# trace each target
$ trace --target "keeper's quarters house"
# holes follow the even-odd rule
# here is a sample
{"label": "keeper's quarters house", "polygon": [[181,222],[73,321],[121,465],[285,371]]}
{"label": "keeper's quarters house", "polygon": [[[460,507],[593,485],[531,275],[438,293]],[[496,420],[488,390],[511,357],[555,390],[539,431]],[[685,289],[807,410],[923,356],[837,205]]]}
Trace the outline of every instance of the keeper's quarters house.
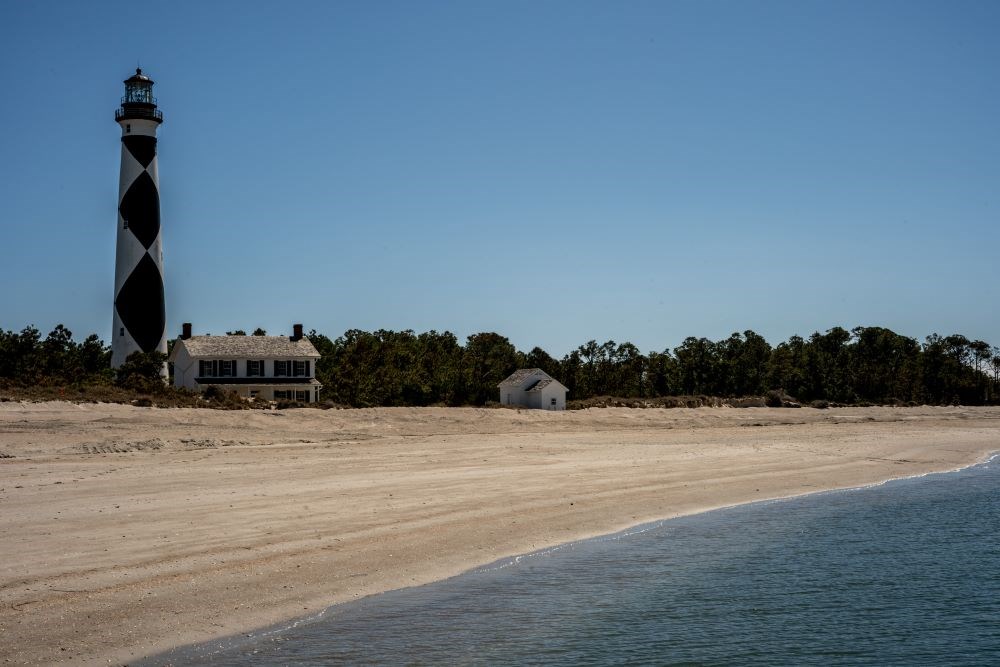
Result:
{"label": "keeper's quarters house", "polygon": [[315,366],[321,356],[309,340],[302,335],[302,324],[294,324],[292,337],[282,336],[209,335],[191,336],[191,323],[184,323],[182,336],[175,343],[168,359],[174,366],[174,386],[200,391],[213,385],[226,390],[234,390],[242,396],[272,400],[295,400],[303,402],[317,402],[322,385],[315,379]]}
{"label": "keeper's quarters house", "polygon": [[500,402],[504,405],[514,405],[528,408],[552,410],[565,410],[567,388],[540,369],[535,368],[517,370],[499,384],[500,396]]}

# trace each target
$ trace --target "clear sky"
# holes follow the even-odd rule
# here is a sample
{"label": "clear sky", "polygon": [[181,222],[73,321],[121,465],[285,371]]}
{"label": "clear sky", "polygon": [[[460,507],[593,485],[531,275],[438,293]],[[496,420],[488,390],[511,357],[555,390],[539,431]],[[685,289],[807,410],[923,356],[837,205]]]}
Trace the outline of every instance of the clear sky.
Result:
{"label": "clear sky", "polygon": [[261,326],[273,333],[289,332],[293,321],[335,337],[353,327],[500,333],[524,351],[538,344],[557,357],[590,339],[631,341],[645,352],[675,347],[687,335],[718,339],[751,328],[773,343],[837,326],[885,326],[908,336],[958,333],[1000,344],[1000,2],[559,1],[429,2],[4,2],[0,16],[0,329],[66,324],[79,339],[94,331],[107,341],[111,330],[120,134],[112,114],[137,63],[152,77],[165,121],[160,130],[159,155],[168,332],[189,320],[198,334]]}

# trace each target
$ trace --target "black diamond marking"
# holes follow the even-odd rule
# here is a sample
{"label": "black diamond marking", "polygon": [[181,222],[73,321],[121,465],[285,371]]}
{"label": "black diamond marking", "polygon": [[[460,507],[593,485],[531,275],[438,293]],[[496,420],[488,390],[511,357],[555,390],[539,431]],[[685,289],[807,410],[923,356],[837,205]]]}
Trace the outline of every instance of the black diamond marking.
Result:
{"label": "black diamond marking", "polygon": [[155,137],[139,135],[122,136],[122,141],[134,158],[142,165],[144,169],[148,167],[156,155],[156,146],[157,140]]}
{"label": "black diamond marking", "polygon": [[147,252],[126,280],[115,299],[115,306],[122,323],[144,352],[150,352],[155,350],[165,331],[165,311],[163,282],[159,269]]}
{"label": "black diamond marking", "polygon": [[123,219],[127,221],[128,227],[144,247],[148,250],[159,234],[160,226],[158,191],[149,173],[143,171],[128,188],[119,207],[119,211]]}

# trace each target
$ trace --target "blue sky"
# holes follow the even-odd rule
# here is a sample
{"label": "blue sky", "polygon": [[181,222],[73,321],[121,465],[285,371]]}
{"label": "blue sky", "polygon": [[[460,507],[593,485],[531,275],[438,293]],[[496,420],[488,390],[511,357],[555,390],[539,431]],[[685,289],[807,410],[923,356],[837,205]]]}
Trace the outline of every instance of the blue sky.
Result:
{"label": "blue sky", "polygon": [[335,337],[348,328],[500,332],[525,351],[538,344],[557,357],[590,339],[632,341],[644,351],[671,349],[689,335],[718,339],[751,328],[773,342],[838,326],[886,326],[911,337],[956,333],[1000,344],[1000,224],[1000,2],[429,2],[5,3],[0,7],[0,282],[0,329],[66,324],[79,338],[94,331],[107,341],[111,326],[120,130],[112,118],[126,79],[138,62],[153,79],[165,121],[160,130],[159,161],[169,332],[190,320],[198,334],[261,326],[276,334],[299,322]]}

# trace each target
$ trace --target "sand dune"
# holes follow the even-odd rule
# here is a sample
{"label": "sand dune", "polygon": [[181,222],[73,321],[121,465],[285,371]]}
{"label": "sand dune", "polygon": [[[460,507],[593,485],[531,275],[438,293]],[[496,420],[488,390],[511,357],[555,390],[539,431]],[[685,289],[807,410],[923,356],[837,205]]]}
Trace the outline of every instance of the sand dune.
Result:
{"label": "sand dune", "polygon": [[564,413],[470,409],[293,410],[229,412],[102,405],[1,403],[0,418],[0,659],[14,663],[120,664],[174,646],[245,631],[319,610],[330,604],[395,588],[433,581],[499,558],[652,520],[737,503],[855,485],[969,465],[1000,449],[1000,408],[955,408],[590,410]]}

